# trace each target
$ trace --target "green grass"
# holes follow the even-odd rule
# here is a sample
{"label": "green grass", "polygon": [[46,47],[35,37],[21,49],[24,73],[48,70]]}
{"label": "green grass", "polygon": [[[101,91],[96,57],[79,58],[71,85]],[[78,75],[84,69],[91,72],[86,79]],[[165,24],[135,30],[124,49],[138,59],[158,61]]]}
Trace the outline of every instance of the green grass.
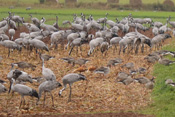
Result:
{"label": "green grass", "polygon": [[61,25],[61,24],[64,20],[68,20],[72,21],[73,19],[73,14],[77,14],[80,15],[80,13],[83,13],[88,17],[91,13],[95,19],[102,18],[100,17],[105,17],[105,14],[108,13],[109,13],[108,19],[115,21],[116,18],[120,18],[118,19],[120,20],[124,17],[128,16],[129,13],[132,13],[133,17],[138,17],[142,18],[149,17],[153,19],[155,21],[160,21],[165,23],[167,17],[171,16],[172,17],[171,21],[175,20],[175,16],[174,12],[160,12],[142,11],[135,12],[133,11],[126,11],[108,10],[104,10],[86,9],[55,9],[57,8],[51,9],[40,9],[34,8],[31,10],[27,11],[23,8],[18,8],[14,9],[2,8],[1,6],[0,11],[0,19],[1,19],[8,16],[8,11],[14,12],[16,14],[14,15],[19,15],[23,17],[28,21],[30,20],[29,14],[33,14],[33,16],[38,18],[40,19],[43,17],[47,18],[46,19],[46,23],[51,24],[53,24],[55,21],[55,16],[57,15],[59,18],[59,25]]}
{"label": "green grass", "polygon": [[[29,4],[39,3],[39,0],[0,0],[0,2],[17,2],[15,3],[20,2],[21,2]],[[91,3],[97,3],[98,2],[105,3],[108,1],[106,0],[78,0],[78,2]],[[164,0],[142,0],[142,3],[144,4],[148,4],[159,3],[157,2],[162,3],[163,3]],[[129,4],[129,0],[120,0],[119,3],[120,4]],[[60,3],[64,3],[66,1],[64,0],[59,0]],[[175,1],[171,0],[174,2],[175,4]]]}
{"label": "green grass", "polygon": [[[152,93],[153,102],[148,108],[147,106],[146,112],[144,109],[144,113],[149,114],[153,114],[159,117],[175,117],[175,88],[171,86],[165,85],[165,80],[168,79],[173,79],[175,82],[175,64],[169,65],[171,66],[166,66],[159,64],[155,64],[154,67],[153,76],[157,77],[156,78],[155,85],[154,89]],[[162,49],[166,50],[175,51],[175,45],[173,44],[166,46]],[[172,60],[175,60],[175,58],[170,57],[172,56],[168,56],[166,57]]]}

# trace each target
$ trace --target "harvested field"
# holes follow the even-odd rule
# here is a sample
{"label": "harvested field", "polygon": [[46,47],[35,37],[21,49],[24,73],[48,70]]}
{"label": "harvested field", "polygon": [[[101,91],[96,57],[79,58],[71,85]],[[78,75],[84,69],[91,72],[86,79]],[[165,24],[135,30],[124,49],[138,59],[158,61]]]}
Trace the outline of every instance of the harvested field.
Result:
{"label": "harvested field", "polygon": [[[46,103],[46,107],[43,107],[43,96],[41,99],[39,105],[35,106],[36,100],[35,98],[25,97],[26,101],[26,105],[23,106],[21,110],[20,108],[19,110],[20,98],[19,94],[15,93],[12,99],[11,94],[5,93],[0,95],[0,115],[9,116],[32,115],[58,115],[63,114],[86,113],[117,112],[124,112],[137,110],[144,107],[148,106],[153,101],[150,97],[152,91],[145,88],[145,86],[138,83],[133,83],[127,86],[122,84],[116,83],[116,77],[118,72],[122,71],[129,72],[127,69],[121,68],[122,65],[129,62],[133,62],[135,64],[135,68],[144,67],[149,69],[145,77],[152,78],[152,65],[147,63],[143,58],[151,52],[147,49],[143,54],[139,52],[138,56],[132,53],[118,56],[118,53],[113,53],[113,49],[110,49],[105,57],[98,51],[94,52],[89,58],[87,55],[89,47],[88,45],[83,46],[82,56],[80,52],[77,54],[75,50],[72,53],[71,57],[78,59],[79,58],[85,58],[91,60],[86,65],[87,67],[92,66],[106,66],[109,60],[115,58],[119,58],[123,59],[123,63],[110,69],[110,74],[103,76],[89,72],[82,73],[87,77],[88,81],[81,81],[74,83],[72,87],[73,91],[72,96],[72,102],[67,103],[69,92],[69,87],[63,93],[63,97],[59,97],[58,94],[59,91],[62,87],[55,90],[52,93],[54,97],[55,106],[52,108],[50,94],[47,94]],[[32,77],[36,77],[41,76],[42,68],[41,60],[37,57],[33,51],[29,56],[26,50],[22,50],[21,54],[18,52],[14,51],[8,59],[8,50],[3,47],[0,47],[0,54],[3,58],[0,67],[0,76],[3,80],[7,81],[6,87],[9,87],[9,82],[6,77],[7,74],[10,70],[10,64],[15,62],[26,61],[33,64],[37,66],[35,72],[30,69],[25,69],[24,71],[32,75]],[[73,67],[63,62],[60,58],[68,56],[68,50],[64,50],[59,46],[58,50],[50,50],[49,55],[54,55],[55,59],[45,62],[45,66],[50,69],[54,72],[56,76],[58,81],[62,83],[61,78],[68,73],[71,73],[80,66],[77,65]],[[145,115],[136,115],[132,113],[122,113],[118,115],[124,116],[139,117]],[[39,85],[38,83],[28,84],[29,83],[25,84],[35,89],[37,89]],[[16,33],[15,38],[19,36],[20,31],[27,32],[22,26],[19,32]],[[149,29],[149,31],[142,33],[149,37],[153,36]],[[170,38],[163,43],[166,44],[171,43]],[[116,116],[119,114],[107,114],[107,116]],[[45,40],[49,45],[49,37]],[[142,76],[138,74],[134,77]],[[97,114],[97,116],[101,116],[101,114]]]}

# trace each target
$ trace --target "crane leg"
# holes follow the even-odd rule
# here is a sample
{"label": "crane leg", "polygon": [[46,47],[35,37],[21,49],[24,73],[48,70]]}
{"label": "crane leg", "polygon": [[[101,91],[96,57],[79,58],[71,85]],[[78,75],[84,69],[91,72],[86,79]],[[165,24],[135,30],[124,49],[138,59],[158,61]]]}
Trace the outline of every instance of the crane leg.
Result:
{"label": "crane leg", "polygon": [[22,95],[21,98],[21,100],[19,108],[21,108],[22,103],[23,99]]}
{"label": "crane leg", "polygon": [[44,98],[43,106],[44,108],[45,104],[46,95],[44,91]]}
{"label": "crane leg", "polygon": [[72,101],[71,100],[71,91],[72,93],[71,89],[71,85],[69,85],[70,89],[70,92],[68,102]]}
{"label": "crane leg", "polygon": [[69,56],[70,55],[73,49],[73,46],[69,52]]}
{"label": "crane leg", "polygon": [[8,52],[8,58],[10,55],[10,48]]}
{"label": "crane leg", "polygon": [[52,100],[52,106],[54,106],[54,101],[52,93],[50,91],[50,93]]}

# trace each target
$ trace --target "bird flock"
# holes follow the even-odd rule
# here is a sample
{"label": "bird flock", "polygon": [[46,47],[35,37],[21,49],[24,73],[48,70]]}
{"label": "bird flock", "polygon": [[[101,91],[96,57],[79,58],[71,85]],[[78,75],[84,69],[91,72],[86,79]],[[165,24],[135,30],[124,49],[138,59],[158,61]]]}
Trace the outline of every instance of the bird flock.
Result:
{"label": "bird flock", "polygon": [[[52,25],[45,24],[46,20],[43,16],[40,20],[29,13],[30,22],[26,22],[24,18],[15,14],[15,13],[8,12],[7,17],[0,22],[0,45],[8,49],[8,57],[13,56],[9,54],[14,51],[19,51],[19,55],[26,52],[30,57],[33,50],[37,58],[38,55],[42,62],[42,77],[34,78],[24,70],[30,68],[34,71],[37,66],[25,61],[10,63],[11,68],[7,76],[10,85],[8,93],[12,92],[12,95],[15,91],[21,95],[21,99],[20,106],[25,103],[24,96],[31,96],[37,98],[36,104],[38,104],[44,92],[44,98],[43,107],[45,104],[46,96],[46,92],[50,93],[52,101],[52,105],[54,106],[54,98],[51,91],[55,89],[63,86],[63,88],[59,90],[58,94],[61,98],[63,92],[69,84],[70,90],[68,101],[69,103],[71,101],[72,89],[72,84],[77,81],[84,80],[88,81],[89,80],[86,75],[81,74],[86,71],[90,71],[92,73],[103,74],[99,77],[105,78],[115,66],[120,66],[120,72],[116,76],[116,82],[126,85],[136,82],[144,84],[147,89],[153,89],[155,81],[154,82],[155,76],[151,79],[146,77],[149,69],[142,66],[136,68],[134,62],[129,62],[123,65],[123,61],[120,57],[123,51],[123,55],[132,54],[138,55],[139,51],[143,53],[146,51],[158,50],[162,47],[163,43],[166,39],[172,38],[172,35],[175,36],[175,30],[171,29],[175,28],[175,21],[170,21],[171,17],[166,18],[166,24],[154,21],[150,18],[135,18],[130,14],[119,21],[116,17],[116,21],[108,20],[108,13],[102,18],[95,20],[91,14],[87,19],[85,14],[81,13],[80,17],[76,14],[73,15],[73,21],[63,21],[63,25],[70,25],[70,28],[62,30],[58,23],[58,16],[56,16],[56,22]],[[80,66],[72,72],[64,75],[61,82],[57,81],[57,77],[50,68],[45,67],[45,61],[49,61],[51,59],[55,59],[55,56],[46,55],[45,52],[50,53],[54,50],[58,52],[58,53],[63,50],[67,50],[67,56],[59,59],[67,62],[69,67]],[[163,58],[163,56],[170,55],[175,56],[175,53],[170,51],[155,51],[143,58],[150,64],[157,62],[164,65],[169,65],[175,63],[175,61],[173,61]],[[112,58],[107,62],[105,66],[99,66],[95,65],[87,67],[86,64],[91,61],[88,57],[96,56],[98,58],[99,50],[104,59],[110,50],[119,57],[117,58]],[[32,83],[40,80],[38,89],[34,89],[24,84],[27,82]],[[0,93],[6,92],[8,90],[4,85],[5,81],[0,79]],[[80,54],[86,56],[86,58],[74,59],[76,58],[71,57],[73,52],[78,56]],[[150,30],[152,29],[153,38],[147,36],[142,33]],[[15,34],[19,30],[21,31],[18,38],[14,38]],[[173,81],[167,79],[166,84],[173,84]],[[25,28],[28,32],[22,32],[21,27]],[[137,77],[139,73],[144,77]],[[61,50],[58,49],[58,45],[61,45]],[[44,42],[49,38],[49,43]],[[23,70],[16,69],[15,66],[22,69]],[[76,52],[72,50],[77,49]],[[3,58],[1,55],[1,61]]]}

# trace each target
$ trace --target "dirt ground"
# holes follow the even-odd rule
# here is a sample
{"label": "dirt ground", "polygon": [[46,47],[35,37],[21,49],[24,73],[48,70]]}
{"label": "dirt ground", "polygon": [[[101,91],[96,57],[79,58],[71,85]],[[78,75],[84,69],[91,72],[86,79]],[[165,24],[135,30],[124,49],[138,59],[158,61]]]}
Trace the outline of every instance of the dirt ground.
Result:
{"label": "dirt ground", "polygon": [[[133,113],[124,113],[123,112],[134,111],[147,106],[152,103],[152,99],[150,97],[152,91],[145,88],[145,86],[138,83],[133,83],[127,86],[115,82],[118,72],[122,71],[129,72],[127,69],[121,68],[122,65],[129,62],[133,62],[135,64],[135,68],[144,67],[149,69],[145,77],[152,78],[152,65],[148,64],[143,58],[151,52],[147,48],[144,53],[140,53],[136,55],[132,53],[128,54],[123,54],[119,56],[117,52],[113,53],[113,48],[109,50],[106,56],[102,55],[100,51],[97,51],[89,57],[87,56],[87,52],[89,48],[88,45],[84,45],[82,55],[79,51],[77,55],[75,49],[72,53],[71,57],[76,59],[81,58],[85,58],[91,60],[85,67],[94,66],[98,66],[96,67],[105,66],[110,59],[117,57],[123,59],[124,62],[120,65],[111,68],[109,75],[103,76],[89,72],[81,73],[86,76],[89,82],[83,81],[76,82],[73,86],[72,102],[67,102],[68,97],[69,93],[69,87],[63,93],[63,97],[59,97],[58,94],[59,90],[63,87],[51,91],[54,97],[54,107],[52,107],[52,102],[49,94],[47,94],[46,99],[46,104],[43,108],[43,97],[42,97],[38,106],[35,105],[36,99],[29,97],[25,97],[27,104],[20,109],[19,110],[20,95],[16,93],[11,99],[11,94],[5,93],[0,95],[0,116],[23,116],[21,115],[30,116],[42,116],[44,115],[49,116],[51,115],[67,117],[72,116],[84,117],[89,116],[94,117],[98,116],[105,117],[115,117],[113,116],[122,117],[150,117],[152,116]],[[36,70],[26,69],[24,71],[30,74],[34,77],[42,76],[41,71],[42,71],[41,62],[38,56],[37,57],[33,51],[29,56],[26,50],[22,50],[21,54],[15,50],[8,59],[7,54],[8,50],[3,47],[0,47],[0,55],[3,56],[3,60],[0,66],[0,76],[3,80],[7,81],[6,87],[9,87],[9,82],[6,77],[11,68],[10,64],[16,62],[22,61],[26,61],[33,64],[37,66]],[[68,57],[68,50],[62,50],[59,45],[58,50],[51,49],[49,53],[45,52],[44,53],[55,56],[55,59],[45,62],[45,66],[50,69],[54,72],[56,76],[58,81],[62,83],[61,78],[65,75],[73,72],[76,68],[80,67],[77,65],[73,67],[59,59],[63,57]],[[40,83],[35,83],[31,84],[27,83],[25,84],[37,90]],[[21,27],[16,33],[15,38],[18,38],[20,32],[27,32],[25,28]],[[151,28],[150,30],[142,33],[146,35],[152,39]],[[79,113],[87,113],[99,113],[101,114],[92,114],[88,115],[84,114],[78,114]],[[167,44],[171,42],[171,40],[166,40],[163,44]],[[99,112],[122,112],[122,113],[102,113]],[[140,77],[143,75],[137,75],[134,77]],[[49,37],[44,41],[49,41]],[[118,36],[122,35],[120,32]],[[73,113],[77,114],[79,115],[74,115]]]}

